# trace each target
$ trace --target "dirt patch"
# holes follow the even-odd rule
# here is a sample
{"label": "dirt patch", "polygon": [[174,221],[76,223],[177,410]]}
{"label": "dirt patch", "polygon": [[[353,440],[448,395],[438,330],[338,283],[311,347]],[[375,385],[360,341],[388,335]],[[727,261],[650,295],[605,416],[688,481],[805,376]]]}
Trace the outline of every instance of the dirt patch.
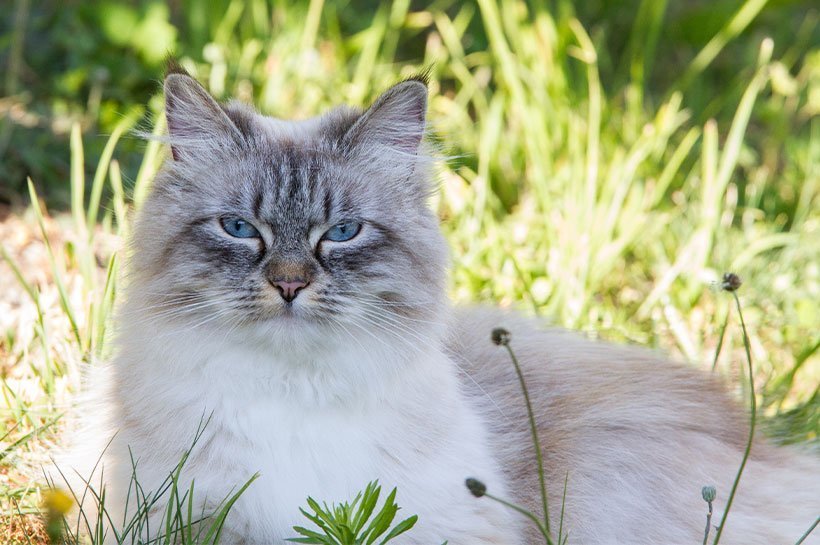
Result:
{"label": "dirt patch", "polygon": [[44,522],[40,516],[31,514],[16,514],[11,516],[0,516],[0,542],[9,545],[44,545],[49,543],[48,537],[45,530]]}

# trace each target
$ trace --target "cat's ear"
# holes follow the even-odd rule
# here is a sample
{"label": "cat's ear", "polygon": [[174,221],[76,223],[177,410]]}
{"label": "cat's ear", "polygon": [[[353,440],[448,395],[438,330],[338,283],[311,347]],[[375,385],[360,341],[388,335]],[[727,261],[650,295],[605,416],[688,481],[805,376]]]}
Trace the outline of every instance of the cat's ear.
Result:
{"label": "cat's ear", "polygon": [[407,80],[395,85],[383,93],[373,104],[351,127],[345,136],[346,143],[353,149],[369,145],[384,150],[413,155],[417,154],[425,131],[427,99],[428,92],[425,79],[421,77]]}
{"label": "cat's ear", "polygon": [[230,149],[241,144],[243,140],[242,134],[220,106],[197,81],[176,65],[171,65],[164,81],[165,105],[173,159],[178,161],[193,160],[204,155],[213,153],[217,149]]}

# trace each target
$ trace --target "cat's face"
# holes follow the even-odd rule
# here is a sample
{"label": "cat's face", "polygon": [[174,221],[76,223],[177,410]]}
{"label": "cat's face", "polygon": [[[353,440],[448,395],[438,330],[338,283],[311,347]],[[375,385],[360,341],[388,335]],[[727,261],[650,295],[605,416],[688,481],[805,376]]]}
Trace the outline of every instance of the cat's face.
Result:
{"label": "cat's face", "polygon": [[430,186],[427,160],[419,150],[425,125],[426,87],[419,81],[402,82],[385,93],[365,113],[341,107],[320,118],[299,122],[286,122],[263,117],[240,105],[219,106],[196,81],[184,74],[170,74],[164,83],[172,154],[141,211],[133,237],[131,268],[136,286],[128,295],[142,297],[158,316],[195,327],[244,328],[295,335],[307,330],[392,332],[417,331],[420,323],[433,321],[443,304],[445,253],[436,218],[427,207]]}

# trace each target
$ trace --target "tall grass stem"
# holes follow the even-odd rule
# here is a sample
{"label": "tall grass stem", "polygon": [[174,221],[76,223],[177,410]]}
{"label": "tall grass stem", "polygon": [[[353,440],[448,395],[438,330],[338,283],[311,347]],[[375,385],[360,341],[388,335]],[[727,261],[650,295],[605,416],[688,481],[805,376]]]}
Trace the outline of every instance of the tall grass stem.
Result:
{"label": "tall grass stem", "polygon": [[757,413],[757,406],[755,394],[753,369],[749,339],[743,316],[740,302],[736,290],[732,290],[731,292],[735,302],[742,329],[744,345],[748,367],[747,370],[748,373],[750,401],[750,425],[748,439],[741,463],[736,474],[730,493],[728,497],[726,507],[724,511],[712,545],[718,545],[726,524],[727,519],[741,478],[750,454],[753,443],[755,432]]}
{"label": "tall grass stem", "polygon": [[794,545],[801,545],[816,528],[820,522],[820,517],[817,517],[811,526],[804,533],[798,540]]}
{"label": "tall grass stem", "polygon": [[525,401],[526,405],[532,439],[537,461],[537,467],[544,519],[545,537],[547,537],[548,543],[552,544],[552,540],[550,536],[550,526],[547,491],[545,481],[543,457],[537,430],[536,423],[528,390],[521,367],[516,356],[509,343],[508,341],[504,345],[513,362]]}

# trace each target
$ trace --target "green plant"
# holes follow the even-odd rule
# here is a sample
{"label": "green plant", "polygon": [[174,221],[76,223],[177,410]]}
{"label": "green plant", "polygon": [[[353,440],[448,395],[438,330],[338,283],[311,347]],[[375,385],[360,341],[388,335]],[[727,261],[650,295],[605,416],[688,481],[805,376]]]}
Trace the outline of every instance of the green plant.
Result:
{"label": "green plant", "polygon": [[465,485],[476,498],[486,497],[522,514],[534,523],[543,537],[547,545],[561,545],[567,542],[568,534],[563,534],[563,529],[568,473],[565,479],[563,491],[558,538],[553,538],[550,529],[550,521],[542,451],[528,390],[524,376],[517,358],[510,344],[512,336],[510,332],[502,328],[496,328],[491,333],[491,339],[493,343],[506,349],[516,372],[527,410],[529,428],[531,433],[531,439],[536,457],[536,471],[538,475],[543,512],[541,520],[526,509],[511,502],[488,493],[485,484],[474,478],[466,478]]}
{"label": "green plant", "polygon": [[[226,517],[238,499],[259,476],[254,475],[235,491],[233,491],[206,512],[204,505],[199,511],[199,503],[195,498],[195,482],[186,485],[181,479],[183,469],[208,424],[208,419],[203,418],[188,449],[184,452],[178,464],[169,470],[168,476],[153,490],[145,490],[138,476],[138,463],[132,455],[130,481],[126,490],[125,507],[122,521],[114,520],[106,505],[107,493],[100,474],[100,482],[84,481],[84,488],[76,490],[69,479],[60,472],[68,493],[60,492],[60,487],[49,481],[50,497],[58,500],[46,501],[47,508],[50,504],[64,505],[68,498],[81,507],[75,521],[69,520],[68,509],[62,507],[46,510],[49,532],[53,545],[77,545],[83,543],[84,537],[91,540],[91,545],[100,545],[111,542],[122,545],[149,543],[153,545],[217,545],[220,541]],[[160,509],[164,516],[158,519],[151,515]],[[157,522],[161,529],[157,533]]]}
{"label": "green plant", "polygon": [[747,375],[749,381],[750,417],[749,432],[747,442],[741,462],[732,485],[726,505],[712,545],[718,545],[723,531],[741,478],[751,451],[756,429],[757,417],[757,407],[754,386],[754,377],[749,339],[737,292],[742,283],[741,279],[733,273],[725,273],[720,287],[725,291],[730,292],[733,296],[740,321],[743,335],[743,340],[748,368]]}
{"label": "green plant", "polygon": [[820,516],[815,519],[813,523],[795,543],[795,545],[799,545],[803,543],[808,537],[816,528],[820,523]]}
{"label": "green plant", "polygon": [[300,526],[294,526],[294,531],[303,537],[295,537],[287,540],[296,543],[323,545],[382,545],[410,530],[417,521],[418,517],[414,515],[407,518],[391,527],[399,508],[395,502],[396,492],[395,487],[388,495],[379,511],[375,511],[381,491],[378,481],[372,481],[350,502],[328,505],[320,504],[311,497],[306,498],[311,513],[300,507],[300,512],[318,528],[319,532]]}
{"label": "green plant", "polygon": [[[743,283],[740,277],[733,273],[724,273],[720,286],[722,290],[730,293],[733,297],[741,327],[747,366],[747,376],[749,383],[750,413],[749,433],[745,449],[731,488],[729,496],[714,539],[711,545],[718,545],[727,520],[741,478],[750,454],[755,434],[757,423],[757,410],[751,352],[748,333],[746,327],[739,298],[737,292]],[[712,502],[716,499],[716,489],[712,486],[704,486],[702,490],[702,496],[708,505],[708,512],[703,544],[706,545],[710,533],[713,508]],[[716,350],[714,361],[718,359],[720,351],[723,345],[723,338],[728,320],[728,313],[720,332],[720,338]],[[797,541],[798,545],[804,541],[820,522],[820,516]]]}
{"label": "green plant", "polygon": [[716,488],[713,486],[704,486],[702,489],[702,497],[707,504],[708,508],[704,533],[703,545],[707,545],[709,534],[711,530],[711,521],[713,513],[713,502],[716,497]]}

